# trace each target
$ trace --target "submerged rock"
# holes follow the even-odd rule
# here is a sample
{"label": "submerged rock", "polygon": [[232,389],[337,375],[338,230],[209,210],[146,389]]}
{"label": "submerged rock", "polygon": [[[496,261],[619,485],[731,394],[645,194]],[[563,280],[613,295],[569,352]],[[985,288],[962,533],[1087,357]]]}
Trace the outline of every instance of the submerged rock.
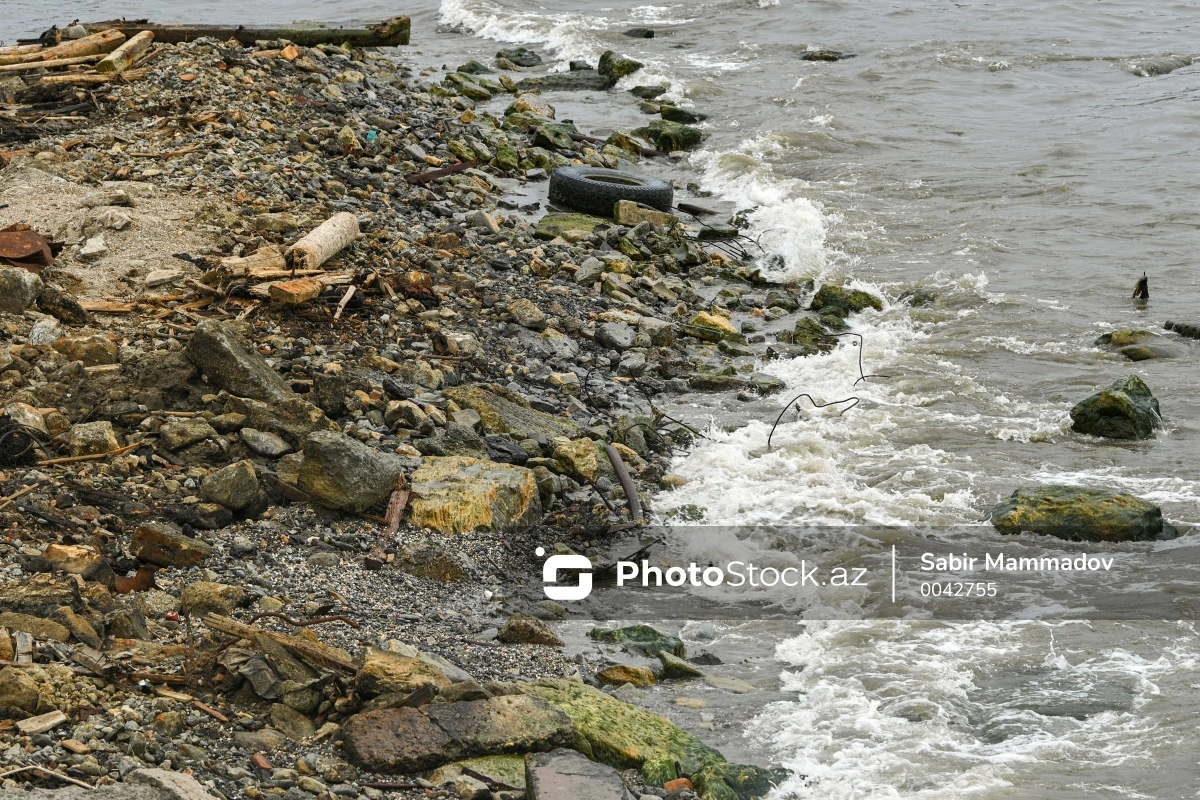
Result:
{"label": "submerged rock", "polygon": [[541,65],[543,61],[542,57],[535,52],[523,47],[500,50],[496,55],[496,59],[503,59],[519,67],[533,67]]}
{"label": "submerged rock", "polygon": [[868,308],[872,308],[879,311],[883,311],[883,304],[881,300],[868,292],[829,285],[825,285],[815,295],[810,305],[810,310],[824,315],[829,314],[844,318],[853,313],[858,313]]}
{"label": "submerged rock", "polygon": [[707,135],[704,131],[690,126],[665,120],[656,120],[643,127],[634,130],[633,133],[653,143],[658,150],[670,152],[691,149],[700,145]]}
{"label": "submerged rock", "polygon": [[1150,539],[1173,531],[1170,526],[1164,524],[1160,507],[1132,495],[1074,486],[1050,485],[1018,489],[1010,497],[993,508],[990,514],[992,524],[1003,534],[1036,533],[1074,541],[1120,542]]}
{"label": "submerged rock", "polygon": [[1114,383],[1109,387],[1081,401],[1070,411],[1073,422],[1072,430],[1081,433],[1116,439],[1145,439],[1153,435],[1154,428],[1162,427],[1158,402],[1144,382],[1138,376],[1129,376]]}
{"label": "submerged rock", "polygon": [[1120,354],[1131,361],[1140,361],[1158,358],[1175,358],[1178,354],[1175,349],[1165,344],[1163,337],[1150,331],[1122,329],[1103,334],[1094,341],[1094,345]]}

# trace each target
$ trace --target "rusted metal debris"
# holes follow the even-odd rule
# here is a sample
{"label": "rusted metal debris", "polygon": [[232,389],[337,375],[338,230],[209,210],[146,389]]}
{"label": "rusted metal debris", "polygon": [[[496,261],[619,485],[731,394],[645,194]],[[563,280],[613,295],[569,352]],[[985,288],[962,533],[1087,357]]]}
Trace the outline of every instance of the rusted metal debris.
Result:
{"label": "rusted metal debris", "polygon": [[410,183],[418,185],[425,185],[437,179],[462,172],[475,166],[476,162],[473,158],[472,160],[465,162],[459,162],[447,167],[419,173],[413,173],[406,175],[406,180]]}
{"label": "rusted metal debris", "polygon": [[51,241],[35,231],[29,225],[16,224],[0,231],[0,263],[23,268],[39,275],[45,268],[53,265],[57,253],[61,251],[63,244]]}

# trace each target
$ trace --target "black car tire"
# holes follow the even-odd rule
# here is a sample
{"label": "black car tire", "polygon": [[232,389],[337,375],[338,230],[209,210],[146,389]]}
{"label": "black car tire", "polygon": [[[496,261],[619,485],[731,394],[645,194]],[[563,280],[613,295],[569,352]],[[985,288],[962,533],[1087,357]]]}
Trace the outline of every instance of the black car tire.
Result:
{"label": "black car tire", "polygon": [[549,187],[549,198],[551,202],[586,213],[604,217],[613,217],[615,202],[622,200],[629,200],[664,211],[670,211],[673,203],[673,187],[666,181],[627,171],[589,167],[561,167],[552,174]]}

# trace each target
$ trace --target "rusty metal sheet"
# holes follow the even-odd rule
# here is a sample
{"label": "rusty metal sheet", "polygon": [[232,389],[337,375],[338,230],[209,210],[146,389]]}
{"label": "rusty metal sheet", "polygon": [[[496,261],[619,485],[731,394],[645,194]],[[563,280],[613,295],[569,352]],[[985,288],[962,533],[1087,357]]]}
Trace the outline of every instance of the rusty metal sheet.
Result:
{"label": "rusty metal sheet", "polygon": [[15,225],[0,231],[0,263],[5,263],[39,273],[54,263],[55,255],[50,241],[40,234],[24,225]]}

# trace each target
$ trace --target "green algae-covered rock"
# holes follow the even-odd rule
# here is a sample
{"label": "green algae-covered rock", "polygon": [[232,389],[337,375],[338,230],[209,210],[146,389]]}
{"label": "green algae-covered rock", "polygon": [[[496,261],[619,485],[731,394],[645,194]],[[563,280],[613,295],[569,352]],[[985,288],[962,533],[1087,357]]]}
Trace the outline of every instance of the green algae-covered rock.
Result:
{"label": "green algae-covered rock", "polygon": [[686,657],[686,647],[680,638],[661,633],[648,625],[635,625],[616,629],[593,628],[589,632],[589,636],[598,641],[613,644],[622,644],[627,650],[653,657],[660,652],[665,651],[681,658]]}
{"label": "green algae-covered rock", "polygon": [[852,313],[857,313],[869,308],[882,311],[883,307],[882,301],[868,292],[829,285],[825,285],[815,295],[810,305],[810,311],[818,312],[822,315],[832,314],[843,318]]}
{"label": "green algae-covered rock", "polygon": [[466,770],[484,776],[492,782],[505,784],[519,791],[525,791],[525,757],[521,755],[502,755],[474,758],[448,764],[426,775],[426,779],[437,786],[449,781],[454,781],[463,776]]}
{"label": "green algae-covered rock", "polygon": [[1116,439],[1148,439],[1161,424],[1158,402],[1146,384],[1138,376],[1129,376],[1114,383],[1109,387],[1081,401],[1070,411],[1073,422],[1072,430],[1081,433]]}
{"label": "green algae-covered rock", "polygon": [[634,134],[654,143],[655,147],[659,150],[669,152],[692,149],[700,144],[706,137],[705,132],[697,128],[682,124],[665,120],[656,120],[643,127],[633,130]]}
{"label": "green algae-covered rock", "polygon": [[613,51],[604,51],[599,60],[597,72],[614,83],[642,68],[643,64],[633,59],[615,54]]}
{"label": "green algae-covered rock", "polygon": [[1132,495],[1072,486],[1048,485],[1019,489],[990,511],[991,523],[1003,534],[1036,533],[1074,541],[1116,542],[1148,539],[1159,536],[1165,531],[1160,507]]}
{"label": "green algae-covered rock", "polygon": [[605,219],[584,214],[547,214],[538,224],[534,234],[536,238],[548,240],[563,236],[569,232],[584,232],[590,236],[597,224],[611,224]]}
{"label": "green algae-covered rock", "polygon": [[540,125],[536,128],[532,139],[534,146],[550,149],[571,149],[574,143],[569,134],[576,130],[574,125],[559,123],[548,123]]}
{"label": "green algae-covered rock", "polygon": [[1103,334],[1094,341],[1094,345],[1120,354],[1131,361],[1139,361],[1157,358],[1173,358],[1179,356],[1175,349],[1164,343],[1164,337],[1149,331],[1122,329]]}
{"label": "green algae-covered rock", "polygon": [[513,145],[505,139],[501,139],[497,145],[494,160],[495,166],[499,169],[507,171],[512,171],[517,169],[519,165],[519,155]]}
{"label": "green algae-covered rock", "polygon": [[541,679],[524,687],[525,692],[541,698],[565,713],[576,727],[576,748],[594,760],[619,769],[640,768],[647,785],[658,786],[681,775],[689,775],[701,797],[707,800],[750,800],[766,793],[772,783],[785,777],[783,773],[748,765],[731,764],[716,750],[662,717],[620,701],[590,686],[559,679]]}
{"label": "green algae-covered rock", "polygon": [[829,330],[819,321],[809,315],[798,320],[792,333],[792,344],[802,348],[805,355],[813,355],[830,352],[836,347],[837,339],[831,336]]}

